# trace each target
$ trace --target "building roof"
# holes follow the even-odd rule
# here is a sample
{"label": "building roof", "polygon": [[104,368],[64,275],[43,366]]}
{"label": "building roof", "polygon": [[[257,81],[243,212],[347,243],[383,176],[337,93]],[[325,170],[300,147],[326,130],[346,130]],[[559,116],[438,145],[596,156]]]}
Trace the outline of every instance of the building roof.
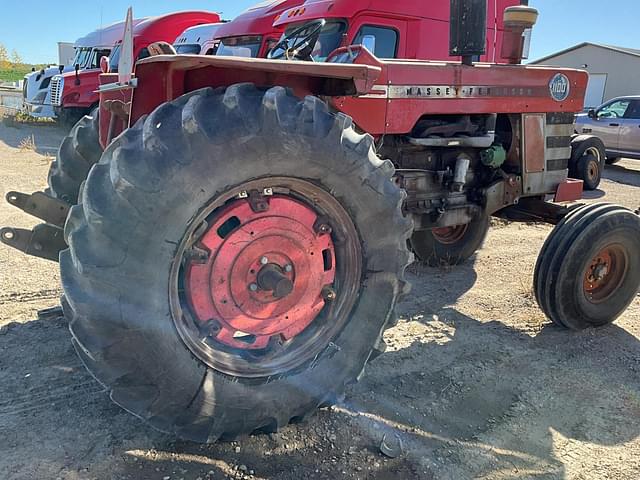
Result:
{"label": "building roof", "polygon": [[568,53],[586,46],[592,46],[617,52],[638,57],[640,57],[640,49],[634,49],[603,44],[594,43],[590,42],[584,42],[568,48],[541,58],[530,62],[532,64],[539,64],[547,60],[558,56],[564,54]]}

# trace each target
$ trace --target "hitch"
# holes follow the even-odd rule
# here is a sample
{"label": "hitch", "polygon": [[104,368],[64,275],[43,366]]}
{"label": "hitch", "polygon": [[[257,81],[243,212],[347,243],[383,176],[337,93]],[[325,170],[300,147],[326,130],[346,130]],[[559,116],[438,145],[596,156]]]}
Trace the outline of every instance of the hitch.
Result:
{"label": "hitch", "polygon": [[30,255],[57,262],[59,259],[59,252],[67,248],[62,229],[56,226],[48,224],[40,224],[32,230],[19,228],[5,227],[0,230],[0,241],[5,244]]}
{"label": "hitch", "polygon": [[0,228],[0,241],[27,254],[53,261],[58,261],[59,252],[67,248],[63,232],[64,225],[71,206],[67,202],[52,197],[42,192],[28,194],[12,191],[6,194],[6,199],[8,203],[46,222],[37,226],[32,230],[8,227]]}
{"label": "hitch", "polygon": [[12,191],[6,193],[6,199],[8,203],[24,211],[29,214],[38,218],[49,224],[63,228],[69,211],[71,207],[68,203],[62,200],[54,198],[42,192],[36,192],[32,194],[28,194]]}

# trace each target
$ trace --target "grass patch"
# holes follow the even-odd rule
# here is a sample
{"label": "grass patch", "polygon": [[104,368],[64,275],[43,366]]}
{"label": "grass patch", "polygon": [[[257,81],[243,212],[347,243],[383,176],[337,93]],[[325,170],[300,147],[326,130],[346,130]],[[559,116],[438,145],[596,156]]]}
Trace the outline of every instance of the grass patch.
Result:
{"label": "grass patch", "polygon": [[32,72],[32,68],[39,70],[45,67],[47,65],[38,65],[22,64],[20,65],[16,65],[4,66],[0,67],[0,82],[13,82],[21,80],[25,77],[24,76]]}
{"label": "grass patch", "polygon": [[42,118],[34,117],[26,113],[7,109],[0,109],[0,120],[5,125],[9,127],[16,128],[20,127],[22,125],[54,126],[58,125],[53,119],[47,118]]}

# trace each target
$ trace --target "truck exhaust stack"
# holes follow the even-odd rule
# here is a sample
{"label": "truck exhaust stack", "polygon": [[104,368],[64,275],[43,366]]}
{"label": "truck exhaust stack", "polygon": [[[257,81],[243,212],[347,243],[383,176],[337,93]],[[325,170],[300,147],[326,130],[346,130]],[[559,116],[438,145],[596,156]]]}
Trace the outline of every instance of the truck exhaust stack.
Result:
{"label": "truck exhaust stack", "polygon": [[468,65],[472,65],[474,57],[484,56],[486,49],[487,0],[451,0],[450,17],[450,43],[449,52],[451,56],[461,56],[463,64]]}

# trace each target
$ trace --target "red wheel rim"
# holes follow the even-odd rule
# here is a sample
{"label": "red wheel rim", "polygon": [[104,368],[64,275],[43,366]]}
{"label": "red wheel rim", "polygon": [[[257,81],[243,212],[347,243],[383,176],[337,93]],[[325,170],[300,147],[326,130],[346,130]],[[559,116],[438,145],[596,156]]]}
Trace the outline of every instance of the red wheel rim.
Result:
{"label": "red wheel rim", "polygon": [[629,262],[625,249],[620,245],[610,245],[599,251],[590,261],[585,271],[583,278],[583,290],[587,299],[592,303],[597,304],[605,302],[614,295],[617,290],[622,284],[628,272]]}
{"label": "red wheel rim", "polygon": [[463,238],[466,233],[468,228],[468,224],[467,224],[448,227],[438,228],[432,229],[432,233],[434,237],[438,242],[442,244],[449,245],[454,244],[458,242]]}
{"label": "red wheel rim", "polygon": [[347,323],[360,291],[362,274],[362,253],[359,237],[350,216],[337,199],[321,187],[303,180],[283,177],[275,177],[245,183],[210,201],[190,223],[177,249],[170,276],[170,302],[173,321],[183,341],[193,354],[210,367],[228,375],[253,378],[281,374],[313,360],[329,347]]}
{"label": "red wheel rim", "polygon": [[[254,212],[248,200],[235,202],[220,211],[211,225],[198,242],[198,247],[208,251],[208,259],[203,263],[190,263],[187,269],[185,283],[189,305],[201,325],[216,321],[214,339],[228,346],[243,349],[264,349],[273,337],[279,335],[286,341],[301,333],[313,320],[325,306],[324,290],[331,288],[335,277],[335,252],[331,236],[317,228],[318,214],[298,200],[281,196],[270,198],[268,211]],[[275,284],[264,279],[269,275],[275,276],[277,284],[286,284],[292,290],[285,295],[274,291]],[[220,230],[226,225],[238,225],[223,238]]]}

